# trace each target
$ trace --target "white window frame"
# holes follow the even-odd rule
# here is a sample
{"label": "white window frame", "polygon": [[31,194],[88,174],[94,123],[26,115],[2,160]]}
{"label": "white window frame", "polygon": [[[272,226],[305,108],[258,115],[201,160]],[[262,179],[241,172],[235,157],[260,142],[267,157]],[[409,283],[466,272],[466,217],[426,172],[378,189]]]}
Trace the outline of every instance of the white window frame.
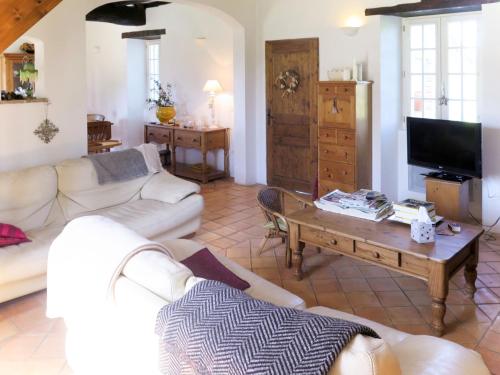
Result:
{"label": "white window frame", "polygon": [[[403,67],[403,105],[402,103],[404,128],[406,128],[406,117],[412,115],[411,106],[411,39],[411,26],[416,24],[435,23],[437,32],[436,45],[437,56],[436,57],[436,66],[437,70],[436,79],[436,98],[440,98],[444,94],[448,97],[448,40],[446,31],[448,22],[459,21],[465,21],[471,19],[476,19],[478,28],[477,33],[478,42],[480,39],[481,26],[480,19],[481,12],[466,13],[450,15],[416,17],[403,19],[402,25],[403,37],[402,59]],[[479,45],[476,45],[477,68],[476,77],[477,77],[476,84],[477,121],[480,121],[479,105],[480,101],[480,73],[479,69],[480,55],[480,50]],[[448,119],[448,106],[440,106],[438,102],[436,110],[436,119]],[[462,95],[462,104],[464,100]]]}
{"label": "white window frame", "polygon": [[[151,80],[152,77],[160,82],[161,51],[160,44],[161,40],[154,40],[150,41],[146,41],[146,46],[145,50],[146,50],[145,56],[146,62],[146,78],[147,98],[155,100],[158,99],[158,92],[159,91],[155,90],[154,81]],[[157,61],[158,74],[154,74],[151,72],[151,68],[150,47],[152,46],[158,46],[158,58],[153,60]]]}

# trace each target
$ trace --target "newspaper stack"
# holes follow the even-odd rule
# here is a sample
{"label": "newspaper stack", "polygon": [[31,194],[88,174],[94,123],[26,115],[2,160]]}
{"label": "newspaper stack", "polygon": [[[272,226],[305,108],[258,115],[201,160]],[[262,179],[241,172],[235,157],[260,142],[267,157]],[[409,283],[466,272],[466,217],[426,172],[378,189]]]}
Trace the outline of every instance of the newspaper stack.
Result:
{"label": "newspaper stack", "polygon": [[380,221],[389,216],[393,213],[392,205],[384,194],[374,191],[363,189],[353,193],[346,193],[340,190],[336,190],[322,197],[314,203],[319,208],[326,211],[374,221]]}

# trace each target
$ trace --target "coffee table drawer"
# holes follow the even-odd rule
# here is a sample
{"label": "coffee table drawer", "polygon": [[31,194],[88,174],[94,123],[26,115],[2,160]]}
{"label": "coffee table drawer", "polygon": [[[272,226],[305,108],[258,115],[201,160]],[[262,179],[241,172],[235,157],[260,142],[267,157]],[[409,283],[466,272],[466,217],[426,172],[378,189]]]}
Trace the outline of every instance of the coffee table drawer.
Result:
{"label": "coffee table drawer", "polygon": [[352,254],[354,247],[354,241],[350,239],[334,234],[319,230],[314,229],[307,227],[300,227],[300,239],[307,243],[312,243],[322,247],[328,248],[334,250]]}
{"label": "coffee table drawer", "polygon": [[400,267],[400,256],[399,252],[393,251],[368,244],[360,242],[360,243],[356,242],[355,253],[361,258],[371,261],[394,267]]}

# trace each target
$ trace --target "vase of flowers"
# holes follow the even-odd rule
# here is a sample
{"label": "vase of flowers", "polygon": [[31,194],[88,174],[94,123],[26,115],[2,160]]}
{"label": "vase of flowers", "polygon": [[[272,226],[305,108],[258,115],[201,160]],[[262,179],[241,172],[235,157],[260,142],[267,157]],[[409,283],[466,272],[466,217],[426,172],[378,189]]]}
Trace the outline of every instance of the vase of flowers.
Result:
{"label": "vase of flowers", "polygon": [[157,94],[156,98],[149,98],[146,102],[150,105],[150,109],[157,109],[156,115],[161,124],[167,124],[176,117],[175,103],[173,97],[173,84],[168,83],[164,89],[162,85],[159,81],[155,81],[155,89],[152,90]]}

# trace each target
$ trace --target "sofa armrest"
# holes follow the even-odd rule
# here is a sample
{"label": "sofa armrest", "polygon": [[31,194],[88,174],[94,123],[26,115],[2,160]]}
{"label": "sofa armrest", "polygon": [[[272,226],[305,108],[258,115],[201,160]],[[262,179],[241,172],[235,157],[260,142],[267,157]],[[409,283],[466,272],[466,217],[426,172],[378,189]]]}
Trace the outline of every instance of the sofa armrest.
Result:
{"label": "sofa armrest", "polygon": [[200,186],[196,184],[177,177],[165,171],[161,171],[153,176],[143,187],[141,191],[141,199],[146,199],[157,200],[166,203],[175,204],[192,194],[196,194],[200,192]]}

